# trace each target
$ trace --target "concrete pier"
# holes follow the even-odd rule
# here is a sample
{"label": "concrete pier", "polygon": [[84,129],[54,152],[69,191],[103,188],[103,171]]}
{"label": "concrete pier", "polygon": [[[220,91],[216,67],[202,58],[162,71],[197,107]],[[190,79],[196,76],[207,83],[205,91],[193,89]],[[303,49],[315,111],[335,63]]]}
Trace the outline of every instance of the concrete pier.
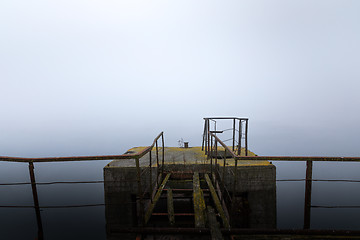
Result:
{"label": "concrete pier", "polygon": [[[139,190],[138,180],[140,179],[141,190],[147,192],[148,200],[144,199],[145,209],[151,204],[149,199],[154,195],[161,179],[161,172],[172,173],[172,177],[179,179],[185,179],[177,176],[191,175],[197,171],[203,178],[205,173],[209,176],[212,172],[214,177],[217,174],[220,181],[214,183],[215,189],[223,183],[228,193],[232,198],[231,206],[224,206],[229,209],[230,227],[253,228],[276,228],[276,170],[274,165],[267,161],[238,161],[236,179],[234,178],[235,162],[233,158],[225,158],[225,169],[224,165],[224,158],[209,158],[200,147],[183,148],[167,147],[163,150],[165,154],[164,166],[160,165],[162,161],[161,155],[157,156],[155,150],[139,159],[139,166],[142,172],[138,179],[135,159],[123,160],[114,160],[104,167],[106,215],[108,239],[134,239],[135,234],[115,234],[113,230],[120,227],[138,227],[142,224],[138,217],[140,209],[138,196]],[[185,180],[176,183],[169,181],[165,188],[187,188],[192,189],[192,182]],[[131,154],[141,152],[145,147],[136,147],[126,151]],[[161,199],[154,211],[160,209],[163,203]],[[159,226],[159,223],[155,223],[155,218],[149,222],[154,226]],[[204,191],[206,183],[203,179],[200,185]],[[210,198],[209,192],[204,192],[205,199]],[[175,228],[177,223],[176,206],[175,202]],[[211,200],[205,200],[206,204],[210,204]],[[249,151],[248,156],[256,155]],[[221,157],[221,148],[217,154]],[[151,169],[149,165],[151,157]],[[224,195],[223,205],[226,199]],[[191,239],[188,235],[185,239]]]}

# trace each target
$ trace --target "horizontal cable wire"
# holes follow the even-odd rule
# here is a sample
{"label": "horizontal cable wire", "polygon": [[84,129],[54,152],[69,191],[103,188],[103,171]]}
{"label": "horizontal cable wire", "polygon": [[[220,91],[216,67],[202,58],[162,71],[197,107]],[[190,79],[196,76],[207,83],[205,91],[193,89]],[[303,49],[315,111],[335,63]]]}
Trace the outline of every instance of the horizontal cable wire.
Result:
{"label": "horizontal cable wire", "polygon": [[[111,181],[96,180],[94,181],[66,181],[46,182],[37,182],[34,184],[39,185],[43,185],[64,184],[83,184],[103,183],[110,182],[108,183],[126,182],[137,182],[137,180],[131,180]],[[342,179],[313,179],[310,181],[317,182],[342,182],[359,183],[360,181],[360,180]],[[0,183],[0,186],[29,185],[33,184],[30,182],[20,182],[16,183]],[[306,179],[278,179],[275,181],[279,182],[293,182],[306,181]],[[273,179],[266,179],[262,180],[249,180],[249,182],[267,182],[274,181]]]}
{"label": "horizontal cable wire", "polygon": [[[71,184],[88,183],[104,183],[104,181],[58,181],[54,182],[37,182],[34,184],[39,185],[43,185],[60,184]],[[28,185],[33,184],[30,182],[21,182],[17,183],[1,183],[0,186],[4,186],[19,185]]]}
{"label": "horizontal cable wire", "polygon": [[[87,207],[92,207],[101,206],[105,206],[105,204],[84,204],[82,205],[73,205],[55,206],[39,206],[39,208],[70,208]],[[35,206],[21,205],[11,205],[5,206],[7,205],[1,205],[0,208],[36,208]]]}
{"label": "horizontal cable wire", "polygon": [[230,129],[220,130],[221,131],[225,132],[226,131],[233,130],[233,128],[228,128]]}
{"label": "horizontal cable wire", "polygon": [[[132,201],[128,201],[126,202],[121,202],[117,204],[107,204],[103,203],[91,204],[87,204],[69,205],[63,205],[45,206],[39,206],[38,208],[42,209],[63,208],[74,208],[89,207],[108,206],[123,206],[123,204],[134,204],[138,202]],[[0,208],[37,208],[36,206],[32,205],[0,205]]]}
{"label": "horizontal cable wire", "polygon": [[313,205],[310,207],[315,208],[360,208],[360,206],[325,206]]}
{"label": "horizontal cable wire", "polygon": [[[337,179],[313,179],[310,181],[317,182],[352,182],[357,183],[355,182],[360,182],[360,180],[353,180],[343,179],[345,180]],[[286,181],[306,181],[306,179],[278,179],[280,180],[275,180],[279,182]]]}
{"label": "horizontal cable wire", "polygon": [[[115,204],[107,204],[103,203],[97,204],[91,204],[75,205],[49,206],[39,206],[38,208],[43,209],[47,209],[66,208],[74,208],[89,207],[108,206],[121,206],[124,204],[134,204],[138,202],[121,202],[123,203]],[[336,208],[360,208],[360,206],[327,206],[315,205],[310,206],[313,208],[325,208],[329,209]],[[36,208],[38,207],[26,205],[0,205],[0,208]]]}

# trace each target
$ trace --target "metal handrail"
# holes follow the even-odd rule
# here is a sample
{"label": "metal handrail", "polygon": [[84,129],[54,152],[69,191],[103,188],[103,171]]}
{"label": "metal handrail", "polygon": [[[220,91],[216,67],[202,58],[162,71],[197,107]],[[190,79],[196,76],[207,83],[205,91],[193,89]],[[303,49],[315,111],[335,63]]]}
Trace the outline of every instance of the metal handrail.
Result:
{"label": "metal handrail", "polygon": [[208,118],[203,118],[204,120],[207,119],[211,119],[209,120],[214,119],[220,120],[231,119],[244,120],[248,120],[248,118],[231,117],[206,117]]}
{"label": "metal handrail", "polygon": [[[240,155],[242,146],[241,147],[242,141],[242,139],[244,139],[245,147],[245,156],[249,155],[248,154],[248,141],[247,137],[248,131],[248,118],[230,117],[210,117],[212,118],[206,117],[208,118],[204,118],[205,122],[204,127],[203,139],[202,144],[202,149],[203,151],[205,146],[205,154],[209,154],[208,153],[210,149],[210,140],[211,136],[210,133],[220,133],[216,128],[216,121],[213,119],[220,120],[231,120],[233,121],[232,126],[233,124],[232,128],[226,129],[221,131],[221,133],[225,131],[232,130],[232,137],[229,139],[222,142],[224,142],[230,140],[232,140],[232,151],[236,151],[234,150],[237,149],[237,154]],[[214,121],[215,123],[215,131],[212,131],[210,121]],[[238,130],[236,126],[236,124],[237,126],[236,121],[238,121]],[[244,128],[242,127],[243,123],[245,124]]]}
{"label": "metal handrail", "polygon": [[232,151],[230,149],[225,143],[222,143],[224,142],[220,140],[214,133],[210,132],[210,136],[216,139],[214,140],[218,142],[224,147],[224,149],[230,153],[233,158],[236,158],[240,156],[238,156]]}
{"label": "metal handrail", "polygon": [[[247,141],[247,119],[239,118],[220,117],[218,118],[204,118],[205,122],[204,129],[203,150],[205,146],[205,154],[210,155],[211,163],[211,171],[212,167],[213,151],[216,155],[215,164],[217,166],[217,162],[218,142],[225,149],[223,171],[222,181],[224,180],[226,155],[227,151],[235,161],[235,165],[233,173],[234,177],[233,186],[233,193],[236,192],[237,180],[237,166],[239,160],[256,161],[305,161],[306,163],[305,193],[304,206],[304,222],[303,229],[310,229],[311,207],[325,207],[323,206],[315,206],[311,205],[312,185],[312,170],[314,161],[343,162],[360,162],[360,157],[338,157],[316,156],[248,156]],[[233,119],[233,146],[231,150],[216,134],[220,131],[211,131],[209,121],[213,119]],[[241,142],[238,144],[237,155],[234,151],[235,133],[236,129],[235,124],[235,119],[240,120],[239,129],[239,141],[241,141],[241,121],[246,119],[245,142],[245,156],[241,156]],[[328,208],[330,206],[324,206]]]}
{"label": "metal handrail", "polygon": [[237,155],[224,143],[217,136],[211,132],[210,131],[210,136],[211,136],[225,148],[227,152],[229,152],[234,159],[239,160],[247,160],[268,161],[318,161],[347,162],[360,162],[360,157],[338,157],[316,156],[243,156]]}
{"label": "metal handrail", "polygon": [[[136,164],[137,173],[137,177],[136,181],[138,186],[138,194],[137,198],[139,201],[140,210],[139,208],[140,222],[141,226],[144,221],[144,213],[145,209],[144,198],[145,193],[142,191],[143,187],[141,183],[142,173],[139,159],[148,153],[150,154],[149,159],[149,165],[144,167],[149,167],[149,178],[150,176],[149,186],[145,190],[150,189],[151,192],[153,186],[152,175],[152,164],[151,151],[156,145],[156,160],[158,169],[157,176],[160,172],[159,168],[158,145],[158,141],[161,136],[162,140],[162,157],[161,172],[163,175],[164,169],[164,160],[165,156],[164,152],[165,148],[164,143],[164,135],[162,131],[154,140],[152,144],[144,149],[137,153],[129,154],[115,155],[93,156],[62,157],[29,158],[16,157],[0,156],[0,161],[17,162],[24,162],[29,164],[29,171],[31,182],[34,205],[38,228],[38,240],[44,240],[43,234],[42,221],[41,219],[40,208],[45,208],[39,206],[39,203],[36,185],[37,185],[35,178],[34,167],[34,162],[56,162],[79,161],[104,160],[125,159],[134,159]],[[95,204],[91,205],[77,205],[74,207],[89,206],[102,206],[105,204]],[[150,191],[151,200],[152,202],[152,195]],[[64,207],[70,207],[68,206],[61,206]]]}
{"label": "metal handrail", "polygon": [[4,156],[0,156],[0,161],[21,162],[54,162],[75,161],[81,161],[102,160],[107,160],[118,159],[116,160],[125,159],[131,159],[140,158],[152,150],[158,139],[163,136],[163,132],[161,132],[154,140],[152,144],[141,151],[137,153],[132,154],[112,155],[89,156],[85,156],[63,157],[52,157],[34,158],[12,157]]}

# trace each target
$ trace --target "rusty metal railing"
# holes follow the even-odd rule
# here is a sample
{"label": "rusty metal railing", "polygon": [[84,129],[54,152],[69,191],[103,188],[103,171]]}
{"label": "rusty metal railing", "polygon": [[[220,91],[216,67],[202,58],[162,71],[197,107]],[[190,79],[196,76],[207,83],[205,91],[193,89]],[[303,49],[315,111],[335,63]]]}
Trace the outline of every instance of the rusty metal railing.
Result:
{"label": "rusty metal railing", "polygon": [[[124,154],[120,155],[87,156],[65,157],[56,157],[34,158],[26,158],[16,157],[0,156],[0,161],[29,163],[29,171],[31,182],[34,205],[38,228],[38,239],[40,240],[44,239],[40,209],[43,208],[39,205],[34,168],[34,163],[53,162],[85,161],[110,160],[116,160],[133,159],[135,160],[137,175],[135,180],[137,183],[138,192],[136,201],[139,201],[140,210],[139,210],[140,226],[144,221],[145,204],[144,199],[145,195],[149,193],[150,201],[153,201],[153,196],[152,191],[155,185],[155,183],[159,181],[158,177],[160,173],[163,177],[165,156],[164,133],[162,132],[154,139],[152,144],[141,151],[137,153]],[[152,171],[153,162],[151,152],[155,146],[157,169],[157,176],[154,182]],[[147,154],[149,154],[149,164],[145,167],[140,165],[140,159]],[[142,175],[147,172],[149,176],[148,186],[142,186]],[[160,149],[158,142],[161,137],[161,148],[162,156],[160,165],[159,151]],[[105,204],[90,204],[86,205],[80,205],[76,207],[87,206],[99,206]],[[77,182],[81,184],[85,182]]]}
{"label": "rusty metal railing", "polygon": [[[313,207],[318,207],[311,205],[312,174],[313,164],[314,161],[345,162],[360,162],[360,157],[338,157],[316,156],[248,156],[248,143],[247,139],[248,133],[248,118],[224,117],[218,117],[216,118],[205,118],[202,149],[205,150],[205,154],[210,158],[211,170],[212,173],[214,167],[222,182],[222,191],[226,192],[223,181],[225,177],[227,156],[235,160],[235,165],[233,175],[234,176],[232,194],[236,192],[238,167],[238,161],[295,161],[306,161],[305,195],[304,212],[304,222],[303,229],[310,229],[311,209]],[[216,128],[216,120],[233,120],[233,127],[229,130],[233,130],[233,137],[229,140],[232,140],[232,148],[229,147],[216,135],[225,132]],[[219,143],[224,150],[224,153],[220,155],[223,160],[222,171],[220,174],[218,161]],[[243,134],[244,135],[245,147],[245,157],[241,153],[241,143]],[[235,132],[239,132],[238,142],[236,140]],[[235,121],[239,121],[239,126],[237,130]],[[245,125],[245,131],[244,129],[242,125]],[[211,122],[213,122],[213,126],[211,126]],[[231,197],[229,195],[230,200],[231,202]],[[234,144],[237,142],[237,146]],[[215,163],[213,160],[215,157]]]}
{"label": "rusty metal railing", "polygon": [[[248,156],[248,118],[228,117],[213,117],[209,118],[204,118],[204,129],[202,145],[202,149],[210,160],[210,170],[212,175],[214,171],[217,176],[216,180],[220,180],[219,185],[221,188],[221,200],[222,202],[227,196],[228,202],[233,202],[232,198],[225,187],[224,181],[226,173],[232,172],[234,179],[232,192],[233,196],[236,190],[237,172],[237,157],[243,155]],[[218,130],[218,121],[225,121],[230,122],[231,126],[232,127],[225,129]],[[235,165],[234,170],[228,170],[227,161],[227,157],[235,158]],[[231,136],[228,140],[221,141],[217,134],[222,134],[227,131],[231,131]],[[223,160],[222,165],[221,171],[218,163],[219,156]],[[223,142],[231,141],[232,145],[230,148]],[[224,153],[219,153],[219,143],[223,152]]]}
{"label": "rusty metal railing", "polygon": [[[245,152],[245,156],[249,155],[248,154],[248,118],[228,117],[212,117],[210,118],[204,118],[205,122],[204,123],[204,129],[202,145],[202,150],[206,149],[205,150],[206,155],[209,150],[210,152],[210,144],[211,132],[214,135],[223,133],[227,131],[232,131],[232,137],[223,142],[232,140],[232,151],[237,153],[237,155],[241,155],[242,143],[244,143]],[[223,120],[227,121],[230,120],[233,127],[222,130],[217,129],[217,120]]]}

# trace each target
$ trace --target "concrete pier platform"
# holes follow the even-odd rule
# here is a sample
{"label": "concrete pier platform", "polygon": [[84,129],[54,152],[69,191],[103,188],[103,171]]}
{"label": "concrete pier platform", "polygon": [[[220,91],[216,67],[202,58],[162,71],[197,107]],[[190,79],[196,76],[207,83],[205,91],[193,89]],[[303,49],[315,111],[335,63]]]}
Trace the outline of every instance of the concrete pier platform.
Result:
{"label": "concrete pier platform", "polygon": [[[233,158],[225,158],[225,169],[224,167],[224,158],[209,158],[200,147],[183,148],[173,147],[164,147],[164,166],[162,166],[162,148],[159,148],[159,154],[157,155],[154,147],[151,153],[146,155],[139,159],[139,166],[143,171],[140,177],[141,184],[144,191],[150,181],[154,183],[154,189],[148,186],[149,196],[156,190],[156,183],[162,170],[167,173],[192,173],[197,172],[201,174],[208,173],[215,171],[216,165],[219,177],[233,198],[233,203],[231,207],[230,205],[232,218],[231,227],[252,228],[276,228],[276,171],[275,166],[268,161],[238,161],[237,166],[236,182],[234,178],[235,162]],[[139,220],[137,216],[139,213],[139,205],[136,197],[139,191],[138,187],[136,161],[133,159],[125,160],[114,160],[104,167],[104,182],[106,210],[106,215],[108,239],[135,239],[133,234],[123,234],[120,236],[112,234],[112,229],[118,227],[133,227],[138,226]],[[135,147],[125,152],[128,154],[140,153],[146,147]],[[218,151],[218,156],[224,155],[224,152],[219,146]],[[255,156],[255,154],[249,151],[248,156]],[[148,166],[151,158],[151,168]],[[190,239],[188,235],[185,239]]]}

